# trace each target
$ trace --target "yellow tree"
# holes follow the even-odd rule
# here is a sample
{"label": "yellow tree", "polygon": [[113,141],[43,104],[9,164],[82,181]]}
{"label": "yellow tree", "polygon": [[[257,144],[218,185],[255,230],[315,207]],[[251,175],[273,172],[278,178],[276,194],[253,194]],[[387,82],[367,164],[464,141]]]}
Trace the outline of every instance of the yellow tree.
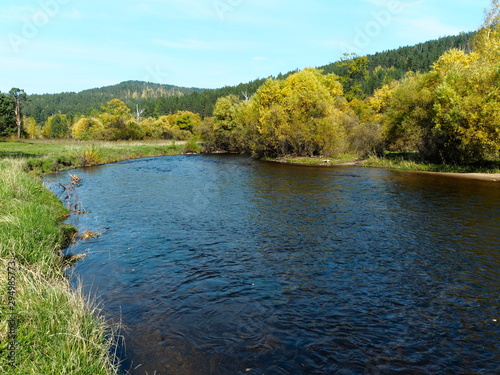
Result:
{"label": "yellow tree", "polygon": [[113,99],[107,103],[106,106],[101,107],[103,113],[99,117],[101,121],[105,127],[114,126],[123,126],[126,122],[132,118],[131,109],[122,101],[118,99]]}
{"label": "yellow tree", "polygon": [[463,163],[483,160],[497,155],[500,150],[500,93],[499,86],[500,80],[499,63],[488,62],[488,57],[475,53],[467,55],[459,51],[450,51],[441,57],[433,68],[440,75],[440,82],[436,89],[436,102],[434,108],[436,112],[434,135],[442,140],[439,145],[446,161]]}
{"label": "yellow tree", "polygon": [[346,72],[340,78],[344,84],[345,91],[345,95],[348,100],[359,99],[365,97],[365,94],[362,88],[362,83],[366,81],[369,75],[368,68],[368,57],[364,56],[359,57],[354,53],[348,54],[346,53],[340,63],[339,66],[344,68]]}
{"label": "yellow tree", "polygon": [[238,117],[239,107],[242,102],[236,95],[229,95],[218,99],[214,107],[213,116],[214,114],[214,130],[230,131],[235,128],[238,124]]}
{"label": "yellow tree", "polygon": [[169,121],[172,125],[177,127],[182,130],[192,132],[194,128],[201,124],[201,120],[200,115],[189,111],[177,111],[176,114],[168,116]]}
{"label": "yellow tree", "polygon": [[75,139],[82,140],[89,140],[94,138],[98,134],[105,129],[103,124],[99,118],[93,117],[82,117],[74,124],[72,130],[72,134]]}
{"label": "yellow tree", "polygon": [[306,155],[334,154],[341,152],[345,149],[345,122],[349,119],[348,107],[343,97],[342,86],[335,75],[323,75],[321,71],[311,68],[307,68],[290,76],[285,80],[269,79],[256,93],[249,102],[245,117],[249,119],[255,134],[255,140],[252,151],[260,155],[269,156],[275,156],[287,154]]}
{"label": "yellow tree", "polygon": [[34,118],[24,116],[23,119],[23,126],[26,133],[30,139],[37,139],[39,136],[40,130],[38,127]]}
{"label": "yellow tree", "polygon": [[[435,73],[431,72],[430,73],[418,74],[409,73],[400,83],[393,88],[382,88],[383,92],[378,92],[372,104],[381,110],[385,109],[384,129],[387,145],[390,150],[399,151],[419,151],[424,152],[434,125],[434,121],[435,113],[434,109],[435,99],[435,89],[437,82]],[[387,104],[387,99],[388,94],[390,98]]]}
{"label": "yellow tree", "polygon": [[216,149],[234,152],[241,152],[248,148],[248,143],[245,138],[249,126],[244,126],[248,119],[247,109],[250,102],[241,100],[235,95],[228,96],[219,98],[215,105],[213,114],[214,114],[213,120],[205,121],[205,127],[209,126],[209,129],[203,128],[203,136],[206,138],[206,149]]}
{"label": "yellow tree", "polygon": [[498,63],[500,60],[500,0],[492,0],[490,8],[485,10],[485,19],[474,40],[474,47],[476,51],[481,57],[483,59],[494,64]]}
{"label": "yellow tree", "polygon": [[138,124],[146,139],[168,139],[173,138],[173,130],[170,125],[168,121],[167,116],[162,116],[157,119],[152,117],[141,119]]}
{"label": "yellow tree", "polygon": [[485,20],[475,38],[474,43],[475,52],[468,54],[462,51],[452,50],[444,54],[433,66],[433,71],[437,74],[439,82],[436,87],[435,120],[434,137],[435,149],[439,148],[441,159],[448,162],[466,163],[499,157],[500,150],[500,0],[492,0],[490,9],[485,11]]}
{"label": "yellow tree", "polygon": [[52,130],[51,129],[51,123],[47,121],[46,121],[44,125],[42,127],[40,133],[43,139],[50,139]]}

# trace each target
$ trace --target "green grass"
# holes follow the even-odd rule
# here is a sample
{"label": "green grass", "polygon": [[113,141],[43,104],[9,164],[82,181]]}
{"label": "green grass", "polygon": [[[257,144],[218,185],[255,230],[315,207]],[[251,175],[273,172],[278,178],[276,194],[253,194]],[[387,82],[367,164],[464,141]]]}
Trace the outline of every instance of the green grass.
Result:
{"label": "green grass", "polygon": [[[57,245],[63,242],[63,235],[59,223],[68,213],[56,196],[44,188],[38,179],[24,172],[26,168],[26,162],[22,160],[12,160],[10,168],[5,168],[6,160],[1,164],[5,167],[0,169],[0,222],[1,226],[0,237],[0,257],[5,259],[14,258],[24,265],[37,264],[53,269],[58,259],[55,250]],[[47,247],[53,250],[47,252]]]}
{"label": "green grass", "polygon": [[381,168],[410,171],[444,172],[447,173],[500,173],[500,161],[490,161],[479,164],[462,165],[440,164],[425,163],[421,161],[416,153],[387,153],[382,157],[372,156],[366,160],[362,165],[366,167]]}
{"label": "green grass", "polygon": [[276,161],[282,163],[290,164],[307,165],[312,165],[316,166],[321,165],[321,166],[336,165],[347,163],[352,163],[358,161],[359,159],[358,157],[350,154],[344,154],[332,158],[322,157],[299,157],[291,156],[281,157],[276,159],[272,158],[265,159],[263,160],[270,161]]}
{"label": "green grass", "polygon": [[[80,291],[71,291],[67,280],[61,276],[48,277],[44,271],[35,265],[27,266],[17,264],[15,272],[16,294],[15,292],[17,325],[16,332],[16,358],[13,364],[7,356],[7,339],[6,334],[9,330],[9,319],[4,310],[0,320],[0,329],[2,353],[0,357],[0,374],[89,374],[116,374],[117,370],[113,365],[108,351],[111,344],[106,334],[108,330],[103,318],[99,318],[96,309],[85,298]],[[8,260],[0,259],[0,282],[3,286],[7,285]]]}
{"label": "green grass", "polygon": [[[26,172],[27,162],[22,159],[2,159],[0,163],[0,287],[2,291],[0,301],[0,374],[113,374],[118,373],[108,352],[111,344],[108,337],[113,337],[103,320],[95,314],[95,307],[83,297],[80,291],[71,291],[68,281],[64,276],[61,266],[61,250],[75,231],[73,227],[61,225],[61,221],[69,214],[54,194],[45,189],[38,178]],[[9,301],[15,300],[16,332],[18,338],[9,340],[10,316]],[[12,363],[7,349],[9,342],[16,344],[16,360]],[[15,293],[9,297],[8,276],[14,277]],[[15,272],[9,274],[9,262],[15,262]]]}
{"label": "green grass", "polygon": [[69,140],[61,141],[33,141],[11,142],[0,142],[0,158],[21,158],[27,160],[27,169],[38,175],[87,166],[117,162],[118,161],[153,156],[164,156],[182,153],[185,142],[161,141],[104,142],[94,141],[85,142]]}
{"label": "green grass", "polygon": [[[110,352],[114,335],[92,302],[87,300],[79,290],[72,290],[62,268],[61,250],[68,244],[76,229],[61,223],[69,213],[56,196],[43,187],[39,177],[44,174],[83,166],[107,163],[134,158],[177,154],[181,153],[184,146],[182,142],[115,142],[36,141],[32,142],[0,142],[0,350],[0,374],[89,374],[108,375],[117,373],[114,356]],[[12,298],[15,302],[16,340],[9,339],[11,311],[9,307]],[[9,294],[9,262],[15,263],[15,294]],[[9,342],[16,344],[16,362],[10,361],[8,348]]]}

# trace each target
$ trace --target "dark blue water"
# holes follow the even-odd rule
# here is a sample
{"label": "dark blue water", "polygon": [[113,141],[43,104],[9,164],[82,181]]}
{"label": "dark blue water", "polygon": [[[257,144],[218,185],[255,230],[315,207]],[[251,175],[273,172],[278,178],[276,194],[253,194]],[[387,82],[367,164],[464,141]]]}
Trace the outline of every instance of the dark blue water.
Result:
{"label": "dark blue water", "polygon": [[[418,174],[351,167],[325,168],[291,166],[260,162],[234,156],[179,156],[136,160],[74,172],[84,179],[77,193],[88,214],[71,218],[81,229],[101,232],[102,236],[73,245],[68,251],[89,254],[74,267],[74,275],[80,279],[86,292],[96,296],[108,318],[122,321],[125,344],[120,347],[123,369],[135,374],[500,374],[500,220],[500,184]],[[67,182],[66,174],[46,179],[57,192],[56,181]]]}

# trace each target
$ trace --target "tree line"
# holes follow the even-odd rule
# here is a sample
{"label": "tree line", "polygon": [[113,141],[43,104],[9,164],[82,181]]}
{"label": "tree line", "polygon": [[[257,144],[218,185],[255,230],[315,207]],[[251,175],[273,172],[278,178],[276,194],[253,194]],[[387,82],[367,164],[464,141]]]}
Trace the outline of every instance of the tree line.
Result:
{"label": "tree line", "polygon": [[[195,135],[204,139],[206,151],[220,150],[253,154],[258,157],[277,157],[285,155],[330,157],[344,153],[354,153],[358,155],[380,154],[385,150],[418,152],[424,160],[432,162],[463,164],[499,158],[500,136],[500,0],[494,0],[479,31],[441,39],[370,56],[345,55],[343,59],[320,69],[310,68],[231,87],[166,95],[143,91],[141,97],[130,88],[124,100],[114,98],[97,109],[93,107],[86,112],[53,113],[41,122],[33,115],[33,101],[25,106],[23,120],[15,110],[27,102],[23,90],[0,95],[0,135],[8,135],[15,130],[29,138],[62,138],[115,140],[122,139],[187,139]],[[413,65],[421,68],[412,70]]]}
{"label": "tree line", "polygon": [[135,113],[120,99],[111,99],[106,106],[102,107],[100,112],[95,112],[89,116],[69,117],[63,113],[50,116],[42,127],[38,127],[34,118],[24,117],[24,131],[27,138],[33,139],[42,138],[46,139],[73,138],[77,140],[101,140],[105,141],[128,140],[161,139],[186,140],[193,136],[193,129],[201,123],[200,115],[187,111],[178,111],[174,114],[156,118],[143,116],[143,111],[138,108]]}
{"label": "tree line", "polygon": [[[187,88],[134,81],[123,82],[117,85],[74,93],[31,95],[30,100],[25,106],[24,115],[34,118],[37,123],[43,125],[49,117],[61,113],[73,118],[83,115],[90,116],[112,99],[117,98],[121,100],[130,108],[136,108],[137,105],[144,110],[144,116],[155,117],[172,114],[180,110],[198,113],[203,118],[212,116],[215,104],[220,97],[232,94],[244,99],[254,94],[267,78],[260,78],[247,83],[215,89],[205,89]],[[359,88],[358,96],[365,97],[373,94],[376,89],[393,80],[399,80],[409,71],[429,71],[433,62],[446,51],[452,48],[469,49],[474,33],[468,33],[455,36],[446,37],[412,46],[374,54],[367,56],[367,62],[361,75],[351,72],[345,62],[351,60],[353,56],[346,56],[340,61],[320,67],[326,74],[333,73],[341,77],[350,76],[350,80],[342,82],[346,91],[355,84]],[[283,79],[298,71],[293,71],[284,74],[280,74],[272,78]]]}
{"label": "tree line", "polygon": [[214,109],[214,117],[206,123],[202,132],[208,148],[249,153],[259,157],[278,157],[286,155],[313,156],[334,156],[349,152],[360,155],[377,154],[385,150],[418,152],[422,159],[429,162],[452,164],[481,163],[490,160],[499,160],[500,154],[500,0],[492,0],[492,5],[481,28],[474,36],[467,48],[453,48],[444,53],[424,72],[407,72],[400,80],[390,79],[368,97],[361,84],[370,77],[368,57],[348,56],[337,65],[345,71],[340,75],[309,68],[280,79],[269,78],[248,101],[232,95],[218,99]]}

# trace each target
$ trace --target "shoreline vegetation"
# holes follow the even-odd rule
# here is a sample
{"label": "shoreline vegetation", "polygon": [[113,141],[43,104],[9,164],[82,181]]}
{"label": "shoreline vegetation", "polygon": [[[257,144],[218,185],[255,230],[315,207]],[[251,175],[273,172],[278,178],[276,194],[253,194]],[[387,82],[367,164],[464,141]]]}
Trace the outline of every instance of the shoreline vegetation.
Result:
{"label": "shoreline vegetation", "polygon": [[383,157],[372,156],[367,158],[361,158],[351,155],[344,155],[335,158],[315,157],[304,157],[288,156],[276,158],[263,158],[264,161],[295,165],[323,167],[354,166],[373,168],[380,168],[413,173],[424,173],[437,176],[438,175],[464,179],[488,181],[493,182],[500,182],[500,162],[494,163],[493,161],[490,166],[474,168],[473,166],[463,167],[423,163],[409,160],[406,156],[393,157],[395,155]]}
{"label": "shoreline vegetation", "polygon": [[[64,219],[68,217],[69,211],[57,197],[43,186],[40,178],[45,174],[145,157],[199,153],[202,148],[196,140],[186,141],[137,141],[117,142],[58,140],[0,142],[0,274],[0,283],[9,293],[2,293],[1,302],[8,309],[2,309],[0,323],[0,373],[18,374],[35,373],[118,374],[117,359],[111,350],[118,327],[110,327],[94,302],[83,295],[80,289],[73,290],[64,274],[62,252],[77,235],[76,228],[63,224]],[[419,164],[408,157],[391,155],[381,158],[360,159],[354,155],[344,155],[334,158],[311,158],[297,157],[263,158],[264,161],[325,167],[348,165],[441,174],[500,182],[498,163],[481,173],[450,173],[446,166]]]}
{"label": "shoreline vegetation", "polygon": [[41,373],[104,375],[118,374],[118,360],[112,350],[119,327],[111,326],[99,312],[98,306],[78,289],[72,289],[64,272],[63,251],[77,235],[76,228],[62,223],[70,213],[61,200],[43,186],[40,177],[48,173],[136,158],[178,154],[195,151],[186,142],[74,142],[70,141],[46,142],[0,142],[0,287],[2,291],[0,317],[0,373],[18,375]]}
{"label": "shoreline vegetation", "polygon": [[61,266],[62,250],[68,243],[77,229],[61,223],[68,215],[68,211],[54,194],[45,189],[38,178],[27,172],[27,161],[22,159],[2,159],[0,164],[0,282],[2,290],[8,289],[8,294],[2,293],[2,310],[0,320],[0,373],[11,374],[116,374],[117,370],[109,352],[113,335],[94,303],[86,299],[80,289],[72,290]]}

